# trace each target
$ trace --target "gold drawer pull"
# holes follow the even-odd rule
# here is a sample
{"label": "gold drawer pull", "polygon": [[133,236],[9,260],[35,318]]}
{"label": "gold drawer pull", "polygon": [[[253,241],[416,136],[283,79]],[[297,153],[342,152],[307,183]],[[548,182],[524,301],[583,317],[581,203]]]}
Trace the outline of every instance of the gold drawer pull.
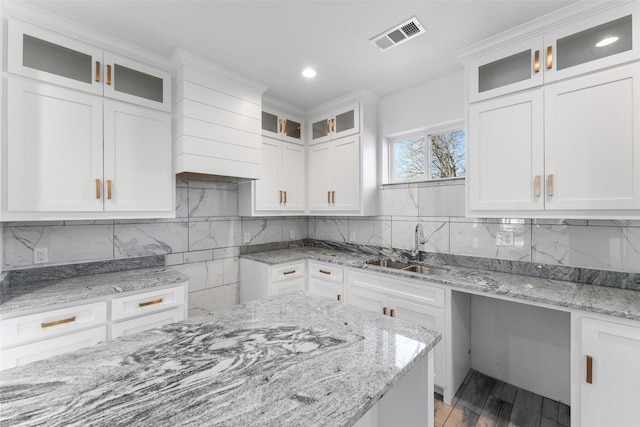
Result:
{"label": "gold drawer pull", "polygon": [[284,191],[284,202],[285,206],[287,202],[287,193],[288,192]]}
{"label": "gold drawer pull", "polygon": [[548,196],[553,196],[554,190],[554,176],[553,174],[549,174],[547,182],[547,192]]}
{"label": "gold drawer pull", "polygon": [[593,364],[593,360],[592,356],[587,355],[586,358],[586,382],[590,384],[592,384]]}
{"label": "gold drawer pull", "polygon": [[337,297],[337,301],[341,301],[341,294],[338,294]]}
{"label": "gold drawer pull", "polygon": [[535,57],[534,62],[534,73],[538,74],[537,73],[540,71],[540,51],[538,50],[536,50],[534,56]]}
{"label": "gold drawer pull", "polygon": [[112,182],[111,180],[107,180],[107,197],[109,200],[112,199]]}
{"label": "gold drawer pull", "polygon": [[390,311],[390,315],[391,317],[395,317],[395,313],[394,309],[391,309]]}
{"label": "gold drawer pull", "polygon": [[387,307],[383,307],[383,315],[387,315]]}
{"label": "gold drawer pull", "polygon": [[320,269],[319,272],[326,275],[331,275],[331,272],[329,271],[325,271],[327,270]]}
{"label": "gold drawer pull", "polygon": [[331,123],[329,119],[327,119],[326,122],[326,130],[327,134],[330,133],[331,129],[330,127],[330,123]]}
{"label": "gold drawer pull", "polygon": [[535,180],[535,195],[536,197],[540,197],[541,193],[541,177],[540,175],[536,175]]}
{"label": "gold drawer pull", "polygon": [[328,196],[327,203],[330,204],[331,204],[331,191],[328,191]]}
{"label": "gold drawer pull", "polygon": [[283,191],[279,191],[280,196],[279,203],[282,204],[283,202]]}
{"label": "gold drawer pull", "polygon": [[283,272],[283,275],[288,275],[295,274],[296,272],[296,270],[289,270],[291,271],[287,271]]}
{"label": "gold drawer pull", "polygon": [[547,69],[551,69],[553,66],[553,51],[552,46],[548,46],[547,51]]}
{"label": "gold drawer pull", "polygon": [[335,204],[335,191],[331,191],[332,204]]}
{"label": "gold drawer pull", "polygon": [[95,80],[96,82],[100,82],[101,78],[100,73],[101,75],[101,63],[98,61],[96,61]]}
{"label": "gold drawer pull", "polygon": [[101,197],[101,181],[100,179],[96,179],[95,181],[96,185],[96,199],[100,199]]}
{"label": "gold drawer pull", "polygon": [[138,303],[139,307],[143,307],[151,305],[159,304],[163,302],[163,300],[161,297],[160,299],[144,302]]}
{"label": "gold drawer pull", "polygon": [[109,63],[107,66],[107,85],[111,85],[112,83],[112,67]]}
{"label": "gold drawer pull", "polygon": [[336,132],[335,129],[335,119],[331,119],[331,127],[332,132]]}
{"label": "gold drawer pull", "polygon": [[77,319],[76,318],[75,316],[69,318],[55,321],[42,323],[41,326],[43,329],[46,328],[62,324],[73,322]]}

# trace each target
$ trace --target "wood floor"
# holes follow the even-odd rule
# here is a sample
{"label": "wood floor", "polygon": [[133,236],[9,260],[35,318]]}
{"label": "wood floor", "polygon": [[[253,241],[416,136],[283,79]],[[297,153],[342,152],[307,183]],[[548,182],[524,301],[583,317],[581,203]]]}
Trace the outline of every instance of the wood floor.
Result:
{"label": "wood floor", "polygon": [[442,397],[436,394],[435,409],[435,427],[566,427],[570,425],[570,410],[569,406],[543,397],[487,376],[476,371],[471,370],[454,398],[451,406],[442,402]]}

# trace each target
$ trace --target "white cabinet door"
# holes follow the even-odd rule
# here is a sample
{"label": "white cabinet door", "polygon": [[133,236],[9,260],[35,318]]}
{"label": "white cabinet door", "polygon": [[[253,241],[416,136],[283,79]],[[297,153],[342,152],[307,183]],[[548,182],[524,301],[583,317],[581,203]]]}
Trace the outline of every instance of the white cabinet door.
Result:
{"label": "white cabinet door", "polygon": [[[617,426],[632,426],[638,424],[637,407],[640,400],[640,327],[586,318],[582,322],[582,370],[583,376],[579,379],[581,383],[581,426],[586,427]],[[588,379],[588,357],[592,358],[592,376]]]}
{"label": "white cabinet door", "polygon": [[445,330],[445,310],[431,307],[427,305],[415,303],[404,299],[391,296],[389,300],[389,305],[393,311],[394,317],[440,332],[444,336],[436,346],[434,351],[435,367],[435,384],[444,389],[446,385],[445,378],[445,366],[446,362],[445,353],[445,342],[444,338]]}
{"label": "white cabinet door", "polygon": [[115,339],[122,336],[127,336],[148,330],[161,327],[168,324],[178,322],[184,319],[184,311],[183,307],[178,307],[170,310],[143,316],[113,324],[111,328],[111,339]]}
{"label": "white cabinet door", "polygon": [[353,136],[332,141],[333,146],[332,165],[332,198],[333,210],[340,211],[358,211],[360,208],[361,181],[360,148],[359,136]]}
{"label": "white cabinet door", "polygon": [[304,146],[298,144],[282,142],[281,173],[280,172],[281,181],[280,187],[284,192],[284,208],[288,211],[304,211],[305,207],[305,151]]}
{"label": "white cabinet door", "polygon": [[310,277],[308,281],[308,291],[313,295],[325,297],[335,300],[342,301],[344,300],[344,287],[342,283],[338,283],[330,281],[321,280],[316,278]]}
{"label": "white cabinet door", "polygon": [[255,211],[267,211],[280,210],[283,202],[283,190],[280,185],[281,155],[281,142],[270,138],[263,138],[262,147],[262,167],[263,175],[261,179],[255,182]]}
{"label": "white cabinet door", "polygon": [[305,277],[302,277],[294,279],[277,282],[269,283],[269,296],[276,295],[299,290],[305,290],[306,286],[305,285],[306,281]]}
{"label": "white cabinet door", "polygon": [[35,81],[8,78],[7,104],[7,178],[7,212],[19,212],[102,211],[103,203],[100,185],[103,174],[102,114],[103,110],[101,97]]}
{"label": "white cabinet door", "polygon": [[543,100],[542,90],[534,90],[527,92],[472,104],[469,110],[469,127],[467,183],[469,195],[469,209],[474,210],[544,210],[544,179]]}
{"label": "white cabinet door", "polygon": [[171,118],[169,114],[158,111],[121,102],[105,99],[104,105],[105,201],[105,211],[173,211],[173,185],[171,159]]}
{"label": "white cabinet door", "polygon": [[389,314],[389,299],[387,293],[370,286],[360,280],[350,280],[347,285],[347,299],[348,303],[359,307],[365,309],[382,314]]}
{"label": "white cabinet door", "polygon": [[308,167],[309,209],[312,211],[327,211],[331,209],[331,195],[332,179],[330,171],[332,167],[332,155],[331,142],[326,142],[310,146],[308,150],[309,162]]}
{"label": "white cabinet door", "polygon": [[546,210],[640,209],[640,64],[636,63],[559,83],[545,87],[545,164],[547,176]]}
{"label": "white cabinet door", "polygon": [[93,46],[35,26],[15,20],[10,20],[8,24],[7,55],[7,67],[9,72],[36,79],[42,81],[100,95],[103,93],[102,72],[102,65],[103,51]]}

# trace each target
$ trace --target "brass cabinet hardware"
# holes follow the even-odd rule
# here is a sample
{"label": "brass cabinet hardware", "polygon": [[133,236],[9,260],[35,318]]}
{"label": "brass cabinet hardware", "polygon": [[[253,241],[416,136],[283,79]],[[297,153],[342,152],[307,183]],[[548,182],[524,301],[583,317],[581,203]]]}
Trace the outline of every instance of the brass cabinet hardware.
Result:
{"label": "brass cabinet hardware", "polygon": [[284,203],[286,206],[287,200],[287,192],[285,189],[284,194]]}
{"label": "brass cabinet hardware", "polygon": [[286,119],[282,119],[282,132],[285,133],[287,132],[287,121]]}
{"label": "brass cabinet hardware", "polygon": [[548,176],[547,183],[547,192],[548,196],[553,196],[554,190],[554,176],[553,174],[549,174]]}
{"label": "brass cabinet hardware", "polygon": [[107,199],[112,199],[112,182],[111,180],[107,180]]}
{"label": "brass cabinet hardware", "polygon": [[331,119],[331,131],[334,132],[335,132],[335,119]]}
{"label": "brass cabinet hardware", "polygon": [[283,202],[283,191],[279,191],[280,195],[279,203],[282,204]]}
{"label": "brass cabinet hardware", "polygon": [[536,73],[537,74],[540,70],[540,51],[538,50],[536,50],[534,56],[534,73]]}
{"label": "brass cabinet hardware", "polygon": [[331,204],[331,191],[328,191],[328,196],[327,203],[330,204]]}
{"label": "brass cabinet hardware", "polygon": [[335,204],[335,191],[331,191],[331,199],[332,199],[331,203],[334,204]]}
{"label": "brass cabinet hardware", "polygon": [[387,315],[387,307],[383,307],[383,315]]}
{"label": "brass cabinet hardware", "polygon": [[45,322],[41,324],[42,329],[46,328],[62,324],[73,322],[77,319],[75,318],[77,317],[73,316],[72,317],[60,320],[49,322]]}
{"label": "brass cabinet hardware", "polygon": [[540,175],[536,175],[535,180],[535,195],[536,197],[540,197],[541,193],[541,177]]}
{"label": "brass cabinet hardware", "polygon": [[95,181],[96,185],[96,199],[100,199],[101,197],[101,181],[100,179],[96,179]]}
{"label": "brass cabinet hardware", "polygon": [[143,307],[151,305],[159,304],[163,302],[163,300],[161,297],[160,299],[144,302],[138,303],[139,307]]}
{"label": "brass cabinet hardware", "polygon": [[326,122],[326,128],[327,134],[330,133],[331,129],[330,123],[331,123],[330,119],[327,119]]}
{"label": "brass cabinet hardware", "polygon": [[331,272],[329,271],[325,271],[327,270],[320,269],[319,272],[326,275],[331,275]]}
{"label": "brass cabinet hardware", "polygon": [[109,64],[107,64],[107,85],[111,85],[112,83],[112,66]]}
{"label": "brass cabinet hardware", "polygon": [[548,46],[547,49],[547,69],[551,69],[553,66],[553,50],[552,46]]}
{"label": "brass cabinet hardware", "polygon": [[98,61],[96,61],[95,80],[96,82],[100,82],[101,78],[100,73],[101,75],[101,63]]}
{"label": "brass cabinet hardware", "polygon": [[593,380],[592,376],[593,372],[593,360],[592,356],[588,355],[586,357],[586,382],[590,384],[593,384],[592,380]]}
{"label": "brass cabinet hardware", "polygon": [[390,310],[390,315],[391,317],[395,317],[395,310],[393,309]]}
{"label": "brass cabinet hardware", "polygon": [[341,294],[338,294],[337,297],[337,301],[341,301]]}
{"label": "brass cabinet hardware", "polygon": [[296,270],[289,270],[291,271],[287,271],[283,272],[284,275],[288,275],[296,273]]}

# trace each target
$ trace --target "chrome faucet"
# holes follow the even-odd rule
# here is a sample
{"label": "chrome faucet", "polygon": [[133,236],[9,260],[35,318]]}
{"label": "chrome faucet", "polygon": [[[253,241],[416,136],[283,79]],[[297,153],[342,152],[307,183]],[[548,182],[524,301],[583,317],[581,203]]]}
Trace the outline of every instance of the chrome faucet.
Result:
{"label": "chrome faucet", "polygon": [[412,251],[412,257],[415,259],[419,259],[419,247],[418,249],[419,244],[423,244],[427,242],[424,236],[422,225],[418,223],[415,228],[414,243],[414,248]]}

